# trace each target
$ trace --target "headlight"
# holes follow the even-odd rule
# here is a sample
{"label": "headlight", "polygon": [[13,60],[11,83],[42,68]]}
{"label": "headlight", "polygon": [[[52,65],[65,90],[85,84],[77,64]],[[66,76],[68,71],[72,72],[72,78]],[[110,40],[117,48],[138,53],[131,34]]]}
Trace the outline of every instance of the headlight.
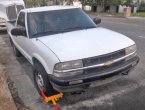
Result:
{"label": "headlight", "polygon": [[[80,68],[84,67],[83,66],[82,60],[74,60],[76,61],[71,61],[59,63],[55,65],[54,70],[54,75],[58,77],[72,76],[73,75],[82,74],[83,72],[83,70],[76,70],[74,69]],[[70,71],[73,70],[75,71]]]}
{"label": "headlight", "polygon": [[125,50],[126,55],[128,55],[134,52],[136,52],[136,45],[134,43],[134,45],[127,47]]}

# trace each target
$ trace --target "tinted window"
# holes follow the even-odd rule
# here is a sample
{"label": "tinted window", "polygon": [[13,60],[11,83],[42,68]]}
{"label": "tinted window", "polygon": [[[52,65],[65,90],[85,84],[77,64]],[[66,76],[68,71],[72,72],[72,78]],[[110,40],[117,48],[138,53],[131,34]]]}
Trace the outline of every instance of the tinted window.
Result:
{"label": "tinted window", "polygon": [[19,15],[17,22],[17,27],[24,27],[25,29],[25,13],[21,12]]}
{"label": "tinted window", "polygon": [[95,28],[96,26],[94,22],[80,9],[78,8],[74,9],[58,10],[49,11],[39,12],[28,13],[28,24],[29,36],[32,37],[40,37],[46,35],[50,35],[59,33],[72,31],[86,29],[91,28]]}

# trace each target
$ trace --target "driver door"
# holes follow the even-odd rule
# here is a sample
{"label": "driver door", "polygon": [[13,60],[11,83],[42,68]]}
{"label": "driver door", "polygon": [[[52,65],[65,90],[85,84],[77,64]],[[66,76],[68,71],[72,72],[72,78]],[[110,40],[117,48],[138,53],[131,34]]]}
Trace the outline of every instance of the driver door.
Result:
{"label": "driver door", "polygon": [[[26,35],[16,36],[14,37],[16,38],[14,38],[16,42],[16,46],[25,57],[29,60],[30,60],[30,55],[28,53],[29,46],[30,42],[30,40],[27,35],[26,33]],[[19,15],[16,25],[17,28],[24,28],[25,31],[26,29],[25,23],[26,25],[25,20],[25,13],[21,12]]]}

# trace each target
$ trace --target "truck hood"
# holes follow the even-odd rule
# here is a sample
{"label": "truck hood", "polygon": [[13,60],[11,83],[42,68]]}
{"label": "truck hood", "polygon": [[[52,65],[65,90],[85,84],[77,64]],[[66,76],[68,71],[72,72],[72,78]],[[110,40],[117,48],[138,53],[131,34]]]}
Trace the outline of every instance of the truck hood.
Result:
{"label": "truck hood", "polygon": [[75,60],[80,59],[97,56],[109,53],[125,48],[134,44],[134,41],[123,35],[113,31],[104,28],[98,27],[100,28],[96,28],[90,29],[82,30],[70,32],[58,34],[46,36],[38,38],[39,41],[41,42],[54,52],[60,60],[61,62]]}

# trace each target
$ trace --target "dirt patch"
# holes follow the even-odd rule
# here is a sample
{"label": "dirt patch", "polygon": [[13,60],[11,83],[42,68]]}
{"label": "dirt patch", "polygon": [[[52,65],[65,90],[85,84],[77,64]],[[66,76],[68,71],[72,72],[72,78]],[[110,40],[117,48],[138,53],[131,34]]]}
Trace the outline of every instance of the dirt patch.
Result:
{"label": "dirt patch", "polygon": [[16,107],[10,94],[7,84],[6,80],[7,78],[5,72],[4,65],[3,67],[0,63],[0,86],[1,84],[0,89],[0,110],[16,110]]}
{"label": "dirt patch", "polygon": [[0,61],[1,65],[5,65],[6,63],[7,57],[5,56],[8,56],[8,51],[2,48],[6,47],[5,46],[5,43],[1,42],[1,39],[0,42]]}
{"label": "dirt patch", "polygon": [[18,110],[29,110],[29,108],[25,106],[19,97],[17,90],[14,83],[13,83],[9,77],[8,76],[7,80],[9,88],[11,92],[12,96],[14,100]]}

